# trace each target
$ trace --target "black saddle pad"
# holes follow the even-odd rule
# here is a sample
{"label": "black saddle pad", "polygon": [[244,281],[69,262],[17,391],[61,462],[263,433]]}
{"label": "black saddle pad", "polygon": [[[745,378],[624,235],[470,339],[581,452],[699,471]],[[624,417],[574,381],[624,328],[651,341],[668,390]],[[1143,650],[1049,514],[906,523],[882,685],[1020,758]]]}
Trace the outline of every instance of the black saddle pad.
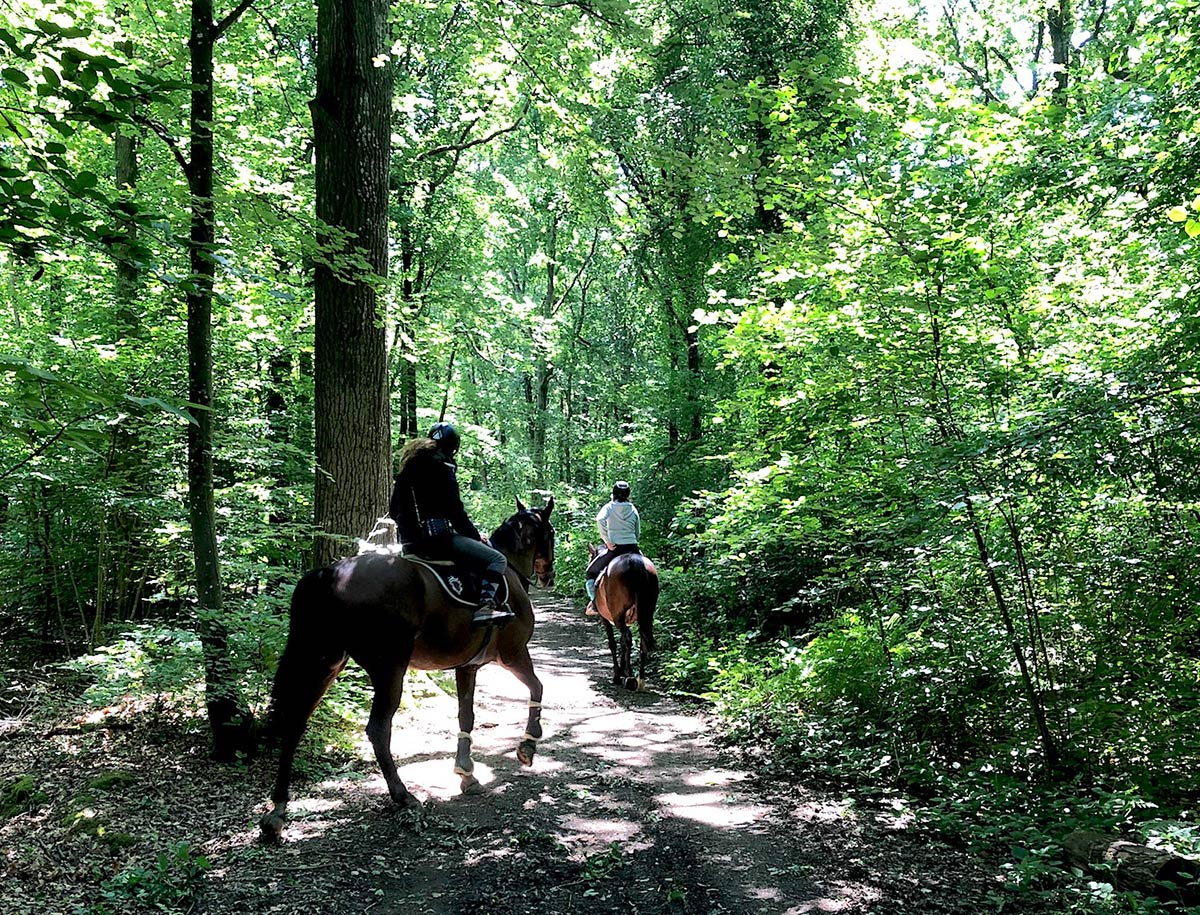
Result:
{"label": "black saddle pad", "polygon": [[[432,559],[408,553],[402,557],[407,561],[420,565],[432,572],[448,596],[459,603],[473,607],[477,606],[483,578],[479,571],[468,566],[454,563],[448,560]],[[509,595],[507,579],[500,583],[497,595],[498,604],[505,605],[508,601]]]}

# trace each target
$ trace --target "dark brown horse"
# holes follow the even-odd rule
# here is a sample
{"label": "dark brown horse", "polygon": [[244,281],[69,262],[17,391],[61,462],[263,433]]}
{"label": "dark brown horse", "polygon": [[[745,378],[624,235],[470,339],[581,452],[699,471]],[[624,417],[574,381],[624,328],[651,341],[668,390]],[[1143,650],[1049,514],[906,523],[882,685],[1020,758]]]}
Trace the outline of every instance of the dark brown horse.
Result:
{"label": "dark brown horse", "polygon": [[455,669],[460,729],[455,765],[465,790],[476,784],[470,755],[474,691],[478,667],[495,660],[508,669],[530,690],[528,725],[515,755],[523,765],[531,765],[542,730],[540,722],[542,686],[534,671],[527,645],[535,624],[527,587],[535,577],[541,587],[551,587],[554,579],[554,533],[549,519],[555,502],[551,497],[542,509],[528,509],[517,500],[518,511],[492,534],[491,544],[508,557],[507,586],[515,619],[500,627],[472,627],[472,607],[452,600],[429,569],[391,552],[364,553],[303,576],[293,593],[288,638],[273,684],[270,729],[280,748],[279,770],[272,796],[274,807],[259,823],[265,839],[278,841],[285,821],[293,759],[301,736],[317,703],[351,657],[369,674],[374,693],[366,731],[394,804],[407,808],[420,804],[401,782],[390,748],[393,717],[399,705],[407,669]]}
{"label": "dark brown horse", "polygon": [[[597,582],[595,604],[604,624],[614,665],[613,683],[634,690],[640,689],[644,680],[645,662],[654,651],[653,618],[659,595],[659,580],[656,567],[648,558],[639,553],[628,553],[616,557],[608,565]],[[634,678],[631,656],[633,636],[629,625],[637,623],[640,642],[638,676]],[[598,547],[588,545],[589,561],[599,554]],[[619,648],[614,633],[614,625],[620,631]]]}

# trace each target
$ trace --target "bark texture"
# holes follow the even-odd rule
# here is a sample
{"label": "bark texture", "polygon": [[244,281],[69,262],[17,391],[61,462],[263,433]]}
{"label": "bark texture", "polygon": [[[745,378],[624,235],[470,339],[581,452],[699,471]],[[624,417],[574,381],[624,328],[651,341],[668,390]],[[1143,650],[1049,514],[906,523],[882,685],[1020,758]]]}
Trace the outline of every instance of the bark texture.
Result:
{"label": "bark texture", "polygon": [[1190,906],[1200,904],[1200,862],[1181,857],[1163,849],[1143,845],[1087,830],[1069,834],[1063,842],[1067,860],[1071,863],[1110,879],[1117,888],[1137,891]]}
{"label": "bark texture", "polygon": [[386,57],[389,48],[386,0],[319,0],[318,11],[317,94],[311,105],[316,149],[316,209],[321,228],[321,253],[315,275],[315,406],[317,563],[323,565],[350,551],[354,537],[365,537],[388,506],[391,458],[386,332],[380,290],[387,273],[387,230],[390,133],[391,69]]}

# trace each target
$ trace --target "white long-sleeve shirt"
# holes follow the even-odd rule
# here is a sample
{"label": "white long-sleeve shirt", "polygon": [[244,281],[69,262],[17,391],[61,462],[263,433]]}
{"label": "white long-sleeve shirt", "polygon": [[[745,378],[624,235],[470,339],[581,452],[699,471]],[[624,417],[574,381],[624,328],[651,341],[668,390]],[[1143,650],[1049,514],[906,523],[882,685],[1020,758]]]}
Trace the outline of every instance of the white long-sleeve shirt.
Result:
{"label": "white long-sleeve shirt", "polygon": [[614,500],[606,504],[599,512],[596,519],[599,532],[604,541],[615,545],[632,544],[638,543],[640,538],[640,515],[632,502],[619,502]]}

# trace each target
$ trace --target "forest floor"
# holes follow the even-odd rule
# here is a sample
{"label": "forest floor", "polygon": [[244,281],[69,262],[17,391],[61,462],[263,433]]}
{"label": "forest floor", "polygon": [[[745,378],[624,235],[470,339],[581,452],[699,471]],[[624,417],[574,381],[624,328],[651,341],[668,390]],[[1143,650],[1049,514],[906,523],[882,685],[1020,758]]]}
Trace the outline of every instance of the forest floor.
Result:
{"label": "forest floor", "polygon": [[[29,796],[0,816],[0,911],[101,915],[149,910],[194,913],[370,913],[374,915],[476,913],[788,913],[959,913],[1035,911],[1003,889],[998,863],[974,856],[894,804],[825,794],[757,773],[714,740],[715,724],[700,709],[655,690],[633,693],[612,686],[607,647],[599,624],[559,598],[536,599],[535,663],[545,686],[544,736],[532,768],[520,767],[513,752],[524,728],[527,693],[505,670],[489,666],[479,675],[474,755],[484,794],[461,796],[451,767],[457,729],[454,699],[437,691],[397,716],[393,744],[406,785],[426,803],[417,811],[394,811],[366,741],[336,776],[296,781],[284,845],[268,848],[258,843],[257,818],[265,811],[274,765],[267,759],[226,767],[208,761],[198,722],[131,705],[100,717],[46,720],[52,697],[0,722],[0,786],[29,775]],[[301,754],[319,754],[320,748],[308,740]]]}

